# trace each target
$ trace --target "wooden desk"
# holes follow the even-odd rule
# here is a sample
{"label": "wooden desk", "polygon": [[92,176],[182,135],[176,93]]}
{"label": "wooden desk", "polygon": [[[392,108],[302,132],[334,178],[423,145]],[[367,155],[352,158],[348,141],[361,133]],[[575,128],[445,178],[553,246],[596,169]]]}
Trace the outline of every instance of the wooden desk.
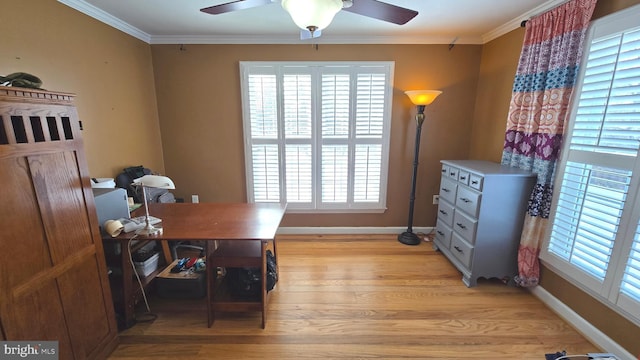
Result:
{"label": "wooden desk", "polygon": [[[154,236],[138,236],[136,240],[161,240],[166,257],[168,247],[167,240],[207,240],[206,258],[208,326],[213,325],[216,311],[241,311],[258,310],[262,312],[262,328],[266,325],[267,292],[266,287],[266,247],[269,242],[273,243],[275,256],[277,260],[277,250],[275,240],[275,235],[287,207],[279,204],[219,203],[183,203],[161,204],[149,204],[149,214],[162,219],[162,233]],[[260,247],[259,257],[262,281],[261,298],[258,302],[245,302],[219,301],[216,295],[215,267],[220,266],[254,266],[258,264],[255,250],[258,243]],[[112,240],[128,242],[132,236],[132,233],[120,235]],[[215,241],[219,241],[224,246],[216,247]]]}

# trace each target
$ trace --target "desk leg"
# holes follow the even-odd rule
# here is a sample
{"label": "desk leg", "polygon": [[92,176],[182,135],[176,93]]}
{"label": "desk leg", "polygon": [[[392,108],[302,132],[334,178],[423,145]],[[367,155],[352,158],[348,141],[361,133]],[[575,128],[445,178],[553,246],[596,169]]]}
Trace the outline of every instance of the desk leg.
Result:
{"label": "desk leg", "polygon": [[205,282],[206,280],[206,288],[207,314],[208,318],[207,323],[209,328],[211,327],[215,319],[215,314],[212,308],[212,304],[214,297],[214,289],[216,278],[215,268],[213,262],[213,258],[210,254],[215,250],[215,246],[213,241],[205,241],[205,253],[206,275]]}
{"label": "desk leg", "polygon": [[133,300],[133,284],[131,280],[133,276],[132,264],[130,258],[129,252],[130,250],[130,240],[121,243],[121,262],[123,294],[122,305],[123,307],[124,325],[126,329],[134,325],[135,298]]}
{"label": "desk leg", "polygon": [[170,250],[169,245],[167,240],[161,240],[161,244],[163,253],[164,255],[165,263],[167,266],[171,264],[173,262],[172,255]]}
{"label": "desk leg", "polygon": [[276,274],[280,274],[279,269],[279,260],[277,252],[277,244],[276,237],[274,237],[273,240],[273,253],[276,263]]}
{"label": "desk leg", "polygon": [[267,241],[261,241],[262,264],[261,267],[261,297],[262,297],[261,301],[262,311],[262,328],[263,330],[266,326],[267,291],[266,288],[266,274],[267,270],[266,261],[266,249]]}

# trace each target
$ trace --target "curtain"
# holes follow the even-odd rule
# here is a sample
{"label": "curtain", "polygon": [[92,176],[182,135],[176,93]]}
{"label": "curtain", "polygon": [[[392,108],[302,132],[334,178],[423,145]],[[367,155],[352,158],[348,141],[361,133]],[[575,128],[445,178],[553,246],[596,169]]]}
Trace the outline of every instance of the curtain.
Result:
{"label": "curtain", "polygon": [[518,253],[518,276],[514,279],[518,286],[529,287],[537,285],[539,280],[539,261],[538,256],[547,225],[550,211],[556,163],[561,148],[564,126],[568,116],[570,100],[577,76],[587,28],[597,0],[571,0],[532,19],[527,21],[523,46],[514,82],[501,164],[531,171],[537,174],[537,181],[530,197]]}

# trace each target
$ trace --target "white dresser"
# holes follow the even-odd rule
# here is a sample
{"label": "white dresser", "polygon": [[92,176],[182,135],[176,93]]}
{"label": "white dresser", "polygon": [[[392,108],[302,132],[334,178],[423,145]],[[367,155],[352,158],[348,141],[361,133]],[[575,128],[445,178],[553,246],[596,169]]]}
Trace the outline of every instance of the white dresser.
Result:
{"label": "white dresser", "polygon": [[529,197],[535,182],[535,175],[530,172],[504,166],[493,162],[474,160],[443,160],[439,199],[438,215],[434,243],[434,248],[441,251],[463,274],[462,281],[469,287],[476,286],[478,278],[497,278],[502,279],[513,285],[513,278],[517,273],[517,255],[522,227]]}

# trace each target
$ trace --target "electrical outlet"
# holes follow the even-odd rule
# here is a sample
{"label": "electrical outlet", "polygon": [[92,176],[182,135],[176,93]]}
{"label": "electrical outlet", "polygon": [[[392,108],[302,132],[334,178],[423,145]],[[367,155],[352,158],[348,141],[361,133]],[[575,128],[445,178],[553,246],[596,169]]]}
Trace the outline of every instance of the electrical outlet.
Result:
{"label": "electrical outlet", "polygon": [[433,204],[435,205],[439,204],[439,195],[433,195]]}
{"label": "electrical outlet", "polygon": [[192,202],[193,203],[199,203],[199,195],[195,195],[195,194],[191,196]]}

